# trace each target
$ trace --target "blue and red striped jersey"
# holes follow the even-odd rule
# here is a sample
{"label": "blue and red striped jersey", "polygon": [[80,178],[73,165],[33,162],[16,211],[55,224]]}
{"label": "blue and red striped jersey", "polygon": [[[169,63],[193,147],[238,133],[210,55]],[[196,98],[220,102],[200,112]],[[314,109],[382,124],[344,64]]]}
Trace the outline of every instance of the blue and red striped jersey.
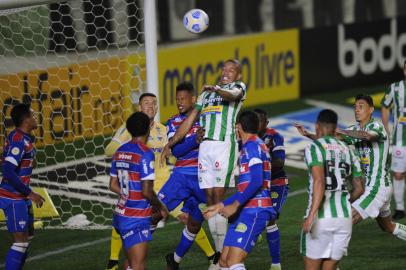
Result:
{"label": "blue and red striped jersey", "polygon": [[[18,129],[14,129],[6,138],[5,143],[3,150],[2,162],[3,166],[3,176],[5,168],[4,164],[6,161],[11,163],[16,166],[15,172],[21,181],[24,185],[29,186],[30,182],[30,178],[32,173],[35,155],[36,151],[33,142],[33,138],[29,135]],[[15,189],[4,176],[0,184],[0,197],[11,199],[26,199],[26,196]]]}
{"label": "blue and red striped jersey", "polygon": [[128,218],[132,221],[135,219],[145,220],[151,218],[152,210],[150,203],[145,198],[142,193],[142,181],[152,181],[155,179],[154,168],[154,161],[155,159],[153,151],[149,149],[146,145],[141,142],[132,140],[119,147],[113,157],[110,175],[118,178],[121,190],[120,197],[113,214]]}
{"label": "blue and red striped jersey", "polygon": [[[199,146],[196,140],[196,132],[200,126],[198,121],[194,123],[194,124],[185,137],[185,138],[175,145],[172,149],[172,153],[177,159],[175,164],[174,171],[185,174],[193,175],[197,175],[198,167],[198,152]],[[181,124],[187,118],[187,114],[178,114],[173,116],[167,121],[168,139],[170,139],[174,135]]]}
{"label": "blue and red striped jersey", "polygon": [[257,164],[261,164],[263,173],[262,188],[245,204],[244,208],[261,207],[272,207],[272,204],[269,191],[270,187],[271,173],[271,159],[269,154],[268,149],[264,142],[256,136],[252,136],[246,143],[242,145],[240,156],[240,174],[238,179],[237,190],[241,193],[246,189],[252,179],[250,172],[250,167]]}
{"label": "blue and red striped jersey", "polygon": [[[285,153],[284,139],[283,136],[274,129],[270,128],[266,128],[266,130],[264,134],[261,139],[262,139],[268,148],[271,156],[272,160],[281,159],[284,161],[286,156]],[[282,178],[286,178],[286,174],[284,170],[283,169],[277,170],[272,169],[272,173],[271,178],[272,180]]]}

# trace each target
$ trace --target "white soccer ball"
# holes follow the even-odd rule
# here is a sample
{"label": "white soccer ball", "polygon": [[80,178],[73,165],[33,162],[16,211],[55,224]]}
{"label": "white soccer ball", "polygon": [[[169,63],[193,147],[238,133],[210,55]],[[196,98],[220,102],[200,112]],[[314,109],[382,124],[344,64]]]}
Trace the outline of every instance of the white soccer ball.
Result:
{"label": "white soccer ball", "polygon": [[183,20],[184,27],[189,31],[193,33],[201,33],[206,30],[209,24],[209,18],[208,16],[203,10],[199,9],[194,9],[190,10],[184,15]]}

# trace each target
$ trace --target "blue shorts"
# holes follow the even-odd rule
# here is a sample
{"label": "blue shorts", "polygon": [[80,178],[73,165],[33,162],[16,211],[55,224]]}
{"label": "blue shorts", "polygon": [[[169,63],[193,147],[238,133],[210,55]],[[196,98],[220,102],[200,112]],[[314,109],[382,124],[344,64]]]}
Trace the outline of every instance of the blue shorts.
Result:
{"label": "blue shorts", "polygon": [[167,208],[170,212],[183,202],[185,203],[182,209],[182,212],[188,213],[195,221],[202,222],[205,220],[199,208],[199,203],[206,203],[206,197],[204,191],[200,189],[197,175],[189,175],[181,173],[174,171],[172,173],[167,181],[158,193],[158,197]]}
{"label": "blue shorts", "polygon": [[237,219],[229,225],[225,238],[224,245],[225,246],[237,247],[243,249],[246,253],[250,253],[256,242],[258,237],[265,228],[269,221],[276,218],[276,211],[272,208],[252,208],[250,209],[244,208],[240,213]]}
{"label": "blue shorts", "polygon": [[144,242],[151,241],[152,239],[152,235],[150,231],[151,223],[151,218],[141,219],[129,218],[114,214],[113,217],[113,226],[120,235],[121,239],[122,239],[123,245],[126,250],[137,244]]}
{"label": "blue shorts", "polygon": [[33,222],[33,215],[30,215],[29,206],[31,201],[23,200],[15,200],[4,198],[0,198],[0,209],[3,209],[6,219],[7,228],[10,233],[21,232],[27,232],[29,228]]}
{"label": "blue shorts", "polygon": [[270,188],[271,193],[271,197],[273,206],[278,215],[278,217],[280,213],[285,202],[289,192],[289,185],[276,186],[272,186],[272,183],[271,186],[271,190]]}

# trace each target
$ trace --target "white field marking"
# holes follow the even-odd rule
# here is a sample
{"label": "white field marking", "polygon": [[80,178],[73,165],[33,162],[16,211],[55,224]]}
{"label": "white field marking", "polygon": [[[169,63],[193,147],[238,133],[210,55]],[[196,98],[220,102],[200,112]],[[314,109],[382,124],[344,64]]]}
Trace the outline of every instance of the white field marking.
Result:
{"label": "white field marking", "polygon": [[89,162],[95,163],[95,162],[99,161],[105,157],[106,156],[101,155],[99,156],[97,156],[79,159],[63,162],[62,162],[58,164],[48,166],[37,168],[33,170],[32,174],[38,174],[53,170],[57,170],[58,169],[72,166]]}
{"label": "white field marking", "polygon": [[[109,241],[112,237],[107,237],[94,241],[88,242],[86,243],[73,245],[45,253],[31,257],[27,258],[27,262],[32,261],[38,260],[55,255],[64,253],[70,251],[86,247],[91,246]],[[302,189],[288,193],[288,197],[293,197],[306,193],[307,189]],[[165,224],[165,226],[169,226],[180,223],[177,221],[173,221]],[[6,265],[4,264],[0,264],[0,267],[4,267]],[[52,229],[56,229],[53,227],[49,228]]]}

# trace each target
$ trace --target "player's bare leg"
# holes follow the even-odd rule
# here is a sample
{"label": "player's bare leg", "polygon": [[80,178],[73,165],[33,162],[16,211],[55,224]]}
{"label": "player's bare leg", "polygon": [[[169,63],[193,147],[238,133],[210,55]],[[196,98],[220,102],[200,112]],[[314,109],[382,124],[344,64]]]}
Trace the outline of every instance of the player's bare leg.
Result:
{"label": "player's bare leg", "polygon": [[245,270],[244,262],[247,255],[247,254],[244,250],[237,247],[233,247],[225,246],[223,250],[222,254],[220,258],[220,265],[222,269],[239,270]]}
{"label": "player's bare leg", "polygon": [[405,174],[400,172],[393,172],[393,184],[394,190],[393,192],[395,204],[395,212],[392,219],[397,220],[401,219],[406,216],[405,215],[404,201],[405,185]]}
{"label": "player's bare leg", "polygon": [[321,259],[312,259],[307,257],[303,257],[304,259],[304,269],[307,270],[320,270],[322,265],[323,260]]}
{"label": "player's bare leg", "polygon": [[147,242],[143,242],[133,246],[127,250],[127,255],[131,269],[136,270],[145,270],[145,266],[147,255],[148,249]]}
{"label": "player's bare leg", "polygon": [[[227,219],[220,215],[221,214],[217,214],[208,220],[209,226],[213,239],[215,243],[215,247],[217,252],[221,252],[223,249],[223,245],[225,236],[227,229]],[[211,188],[205,189],[207,201],[209,206],[221,202],[224,198],[225,191],[226,189],[222,187],[215,187]]]}
{"label": "player's bare leg", "polygon": [[323,260],[322,266],[322,270],[336,270],[338,266],[339,261],[331,259],[325,259],[327,260]]}

